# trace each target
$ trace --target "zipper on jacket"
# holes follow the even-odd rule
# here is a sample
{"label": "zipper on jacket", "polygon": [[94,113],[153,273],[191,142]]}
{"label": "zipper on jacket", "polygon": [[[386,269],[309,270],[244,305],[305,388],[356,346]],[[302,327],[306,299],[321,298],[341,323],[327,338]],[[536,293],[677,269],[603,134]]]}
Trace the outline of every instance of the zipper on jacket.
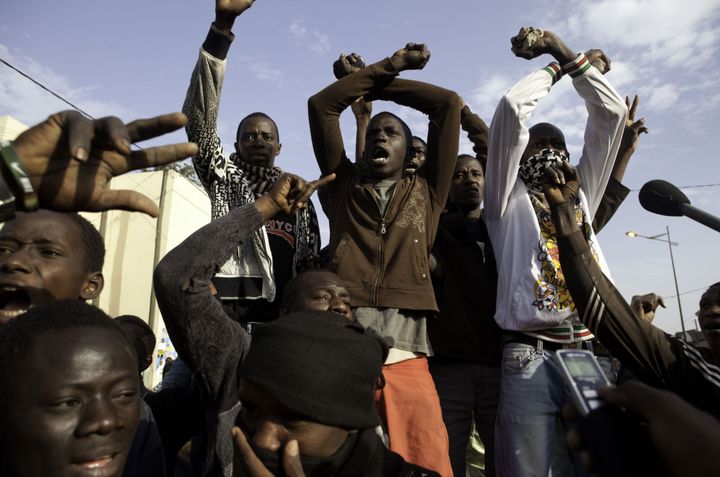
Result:
{"label": "zipper on jacket", "polygon": [[[370,298],[370,306],[374,307],[378,307],[378,291],[381,279],[384,273],[384,236],[387,232],[386,223],[387,212],[391,209],[397,191],[393,189],[393,193],[384,211],[381,215],[379,230],[378,257],[376,268],[376,274],[372,284]],[[376,202],[379,211],[379,203]]]}

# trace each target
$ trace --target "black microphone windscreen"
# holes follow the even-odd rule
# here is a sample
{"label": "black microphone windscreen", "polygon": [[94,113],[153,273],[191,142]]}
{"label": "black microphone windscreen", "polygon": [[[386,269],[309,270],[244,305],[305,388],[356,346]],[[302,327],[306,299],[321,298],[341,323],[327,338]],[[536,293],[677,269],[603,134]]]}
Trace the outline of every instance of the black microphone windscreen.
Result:
{"label": "black microphone windscreen", "polygon": [[662,215],[673,216],[682,216],[683,214],[680,209],[680,204],[689,204],[690,201],[685,194],[672,184],[663,180],[653,180],[646,183],[641,189],[639,193],[639,200],[643,208],[651,212]]}

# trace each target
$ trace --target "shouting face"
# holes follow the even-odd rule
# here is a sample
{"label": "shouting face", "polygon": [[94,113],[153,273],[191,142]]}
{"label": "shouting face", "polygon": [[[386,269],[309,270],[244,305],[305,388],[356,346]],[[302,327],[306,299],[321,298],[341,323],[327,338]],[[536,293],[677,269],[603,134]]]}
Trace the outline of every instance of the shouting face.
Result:
{"label": "shouting face", "polygon": [[408,146],[405,128],[400,120],[393,115],[381,113],[375,116],[370,122],[367,129],[364,156],[368,171],[372,178],[378,180],[392,179],[399,180],[402,176]]}

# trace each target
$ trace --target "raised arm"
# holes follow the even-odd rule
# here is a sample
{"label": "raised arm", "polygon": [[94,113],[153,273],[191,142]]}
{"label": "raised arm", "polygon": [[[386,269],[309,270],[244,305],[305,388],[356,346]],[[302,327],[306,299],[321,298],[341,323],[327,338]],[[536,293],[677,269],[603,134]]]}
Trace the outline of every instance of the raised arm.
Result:
{"label": "raised arm", "polygon": [[637,147],[640,134],[648,132],[644,118],[634,120],[639,99],[636,94],[631,105],[630,100],[626,95],[625,101],[628,111],[621,143],[614,163],[611,175],[600,203],[594,217],[592,225],[596,234],[608,223],[627,196],[630,190],[621,183],[628,164]]}
{"label": "raised arm", "polygon": [[245,240],[269,219],[279,212],[292,213],[298,208],[305,207],[310,195],[319,186],[332,180],[332,176],[308,183],[293,175],[284,174],[276,183],[270,193],[254,202],[232,210],[226,215],[206,225],[194,233],[166,255],[158,265],[154,273],[154,286],[157,299],[170,336],[179,354],[190,367],[200,373],[210,393],[215,393],[230,374],[236,375],[236,365],[245,353],[249,344],[249,338],[241,326],[226,315],[221,304],[210,292],[210,280],[237,248],[237,244]]}
{"label": "raised arm", "polygon": [[[605,192],[611,174],[617,170],[614,166],[619,151],[628,114],[628,108],[623,100],[605,78],[603,72],[594,67],[588,67],[583,73],[582,58],[578,57],[569,65],[564,65],[563,69],[568,69],[573,77],[573,85],[580,96],[584,99],[588,115],[584,137],[584,147],[578,163],[578,171],[583,180],[583,190],[588,201],[587,205],[593,218]],[[601,50],[591,50],[586,53],[589,64],[597,64],[599,55],[606,60],[601,63],[609,65],[610,61]]]}
{"label": "raised arm", "polygon": [[[356,121],[356,132],[355,163],[360,163],[363,154],[367,128],[369,124],[372,114],[372,102],[360,97],[351,104],[351,109]],[[338,60],[333,63],[333,70],[336,78],[340,79],[365,67],[364,59],[356,53],[352,53],[348,55],[341,54]]]}
{"label": "raised arm", "polygon": [[340,79],[313,96],[308,101],[308,108],[311,136],[316,159],[323,174],[335,172],[343,161],[347,159],[339,123],[340,114],[356,100],[372,91],[383,87],[394,79],[401,71],[411,69],[421,69],[430,57],[423,45],[409,45],[405,48],[398,50],[393,56],[361,69]]}
{"label": "raised arm", "polygon": [[711,391],[714,396],[720,396],[720,379],[711,375],[720,370],[704,361],[697,352],[692,353],[682,341],[672,339],[663,332],[638,316],[601,270],[576,222],[574,204],[579,189],[578,174],[570,164],[564,164],[561,170],[550,168],[545,193],[557,231],[560,262],[572,298],[577,307],[578,315],[591,332],[596,335],[609,351],[642,380],[652,385],[670,388],[684,396],[689,386],[700,386]]}
{"label": "raised arm", "polygon": [[513,52],[519,57],[530,59],[545,54],[551,55],[557,62],[527,77],[514,86],[500,101],[491,125],[489,153],[490,161],[487,172],[485,206],[488,220],[498,220],[504,212],[517,176],[520,161],[528,142],[527,122],[538,101],[547,94],[562,72],[572,76],[574,87],[585,101],[589,114],[585,137],[585,145],[580,162],[580,172],[584,179],[584,190],[588,200],[591,213],[595,212],[610,174],[619,143],[626,112],[626,108],[619,96],[605,80],[602,74],[610,69],[610,61],[601,50],[590,50],[586,53],[576,54],[554,33],[534,28],[523,28],[518,35],[511,40]]}
{"label": "raised arm", "polygon": [[197,62],[192,74],[190,83],[183,106],[183,111],[188,118],[186,129],[189,140],[198,144],[199,151],[192,161],[196,172],[205,189],[209,191],[212,182],[216,180],[224,181],[226,161],[221,141],[217,134],[217,117],[220,105],[220,96],[227,64],[226,57],[234,37],[232,29],[235,19],[253,4],[255,0],[216,0],[215,19],[201,48]]}
{"label": "raised arm", "polygon": [[511,38],[512,52],[518,57],[530,59],[546,54],[553,56],[557,62],[529,75],[513,86],[501,99],[494,114],[489,131],[488,162],[486,174],[484,206],[487,220],[498,221],[504,213],[512,190],[516,182],[521,158],[527,146],[529,135],[527,123],[539,100],[546,96],[552,87],[561,77],[560,65],[573,60],[577,55],[571,50],[555,35],[551,32],[535,28],[523,27],[517,35]]}
{"label": "raised arm", "polygon": [[484,169],[486,169],[487,159],[488,137],[489,129],[486,123],[476,114],[472,112],[469,106],[465,105],[461,111],[461,129],[466,132],[469,140],[473,143],[473,150]]}

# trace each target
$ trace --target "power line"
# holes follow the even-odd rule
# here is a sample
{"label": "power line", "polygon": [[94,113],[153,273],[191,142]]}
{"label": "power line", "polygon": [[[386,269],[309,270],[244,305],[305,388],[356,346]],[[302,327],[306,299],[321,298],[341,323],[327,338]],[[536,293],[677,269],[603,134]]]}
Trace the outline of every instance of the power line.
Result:
{"label": "power line", "polygon": [[60,95],[56,93],[49,88],[14,66],[2,58],[0,58],[0,62],[1,62],[38,86],[73,108],[91,119],[95,119],[94,117],[79,107],[68,100],[67,100]]}
{"label": "power line", "polygon": [[[720,184],[702,184],[698,185],[675,186],[680,189],[699,188],[712,187],[716,187],[720,186]],[[641,189],[630,189],[630,191],[638,192]]]}
{"label": "power line", "polygon": [[[54,96],[74,109],[78,111],[90,119],[95,120],[96,118],[82,109],[78,106],[63,97],[35,79],[18,68],[14,66],[2,58],[0,58],[0,62],[1,62],[41,88]],[[136,143],[131,144],[141,150],[145,149]]]}
{"label": "power line", "polygon": [[705,291],[708,287],[706,286],[704,287],[695,289],[687,291],[682,292],[678,295],[671,295],[664,297],[667,298],[675,298],[679,296],[682,296],[700,291]]}

